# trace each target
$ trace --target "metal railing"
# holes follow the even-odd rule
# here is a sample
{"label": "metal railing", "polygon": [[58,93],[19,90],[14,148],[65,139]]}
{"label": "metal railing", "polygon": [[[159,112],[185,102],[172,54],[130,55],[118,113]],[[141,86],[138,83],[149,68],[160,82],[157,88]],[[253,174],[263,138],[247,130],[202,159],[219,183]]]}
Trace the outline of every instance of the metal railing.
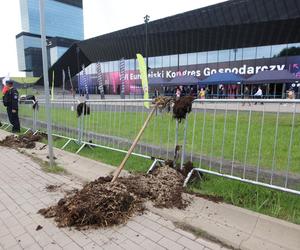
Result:
{"label": "metal railing", "polygon": [[[174,159],[174,149],[176,145],[181,145],[181,157],[180,164],[190,160],[196,168],[192,171],[199,171],[264,186],[293,193],[300,194],[300,100],[268,99],[259,100],[251,99],[207,99],[194,101],[192,112],[180,123],[173,119],[171,113],[157,111],[151,120],[133,154],[146,158],[167,159]],[[77,101],[71,100],[56,100],[51,102],[52,122],[52,128],[54,135],[67,139],[66,143],[62,148],[66,147],[71,141],[75,141],[81,145],[77,153],[86,145],[92,145],[121,152],[127,152],[136,135],[147,117],[149,110],[145,108],[143,99],[101,100],[90,100],[86,102],[90,109],[90,115],[82,115],[78,118],[76,111]],[[45,102],[39,100],[39,110],[33,110],[30,104],[20,104],[20,113],[21,124],[36,130],[46,130]],[[1,119],[5,117],[1,108],[0,113]],[[185,182],[187,182],[192,174],[191,172]]]}

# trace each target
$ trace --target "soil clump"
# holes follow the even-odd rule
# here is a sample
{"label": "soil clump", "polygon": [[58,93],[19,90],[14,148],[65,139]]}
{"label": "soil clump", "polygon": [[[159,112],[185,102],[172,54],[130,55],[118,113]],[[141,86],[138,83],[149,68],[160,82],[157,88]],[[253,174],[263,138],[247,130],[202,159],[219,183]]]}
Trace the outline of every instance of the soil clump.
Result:
{"label": "soil clump", "polygon": [[192,96],[186,96],[182,97],[178,98],[180,99],[175,100],[173,108],[173,118],[177,119],[180,123],[181,121],[181,120],[186,118],[187,113],[190,113],[192,109],[192,102],[193,102],[195,98]]}
{"label": "soil clump", "polygon": [[13,148],[28,148],[30,149],[35,148],[36,145],[35,142],[42,141],[43,137],[44,139],[46,135],[43,133],[39,133],[33,134],[32,132],[28,132],[28,133],[21,135],[18,136],[14,135],[7,136],[1,141],[0,142],[0,146],[3,146]]}
{"label": "soil clump", "polygon": [[79,229],[87,226],[104,227],[125,223],[132,215],[142,210],[143,208],[141,201],[131,193],[127,189],[125,185],[119,182],[111,183],[99,178],[98,180],[86,184],[81,190],[70,196],[60,199],[56,205],[48,208],[39,210],[39,212],[47,218],[54,217],[59,227],[74,226]]}
{"label": "soil clump", "polygon": [[63,185],[55,185],[51,184],[49,185],[48,185],[44,188],[49,192],[54,192],[58,191],[61,187]]}
{"label": "soil clump", "polygon": [[48,208],[42,209],[39,212],[47,218],[54,217],[59,227],[73,226],[79,229],[87,227],[106,227],[125,223],[131,216],[140,213],[144,210],[144,202],[148,201],[152,201],[155,206],[161,208],[170,208],[175,207],[181,209],[185,208],[189,203],[183,199],[181,195],[184,191],[182,186],[184,178],[179,172],[166,166],[155,168],[153,173],[147,175],[143,174],[117,178],[117,182],[111,183],[112,176],[105,177],[101,177],[96,180],[85,185],[81,190],[66,196],[55,205]]}

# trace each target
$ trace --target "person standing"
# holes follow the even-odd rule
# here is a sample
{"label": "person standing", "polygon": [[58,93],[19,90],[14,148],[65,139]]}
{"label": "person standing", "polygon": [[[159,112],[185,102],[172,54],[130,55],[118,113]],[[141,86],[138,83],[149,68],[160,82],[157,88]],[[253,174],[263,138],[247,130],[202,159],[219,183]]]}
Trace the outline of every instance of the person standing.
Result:
{"label": "person standing", "polygon": [[181,96],[182,92],[181,94],[181,90],[180,87],[177,87],[176,90],[176,99],[178,100]]}
{"label": "person standing", "polygon": [[[246,85],[245,87],[243,95],[244,100],[245,99],[249,99],[250,95],[250,91],[248,87]],[[246,105],[245,104],[245,102],[243,102],[242,106]],[[251,105],[250,101],[249,103],[248,103],[250,107]]]}
{"label": "person standing", "polygon": [[202,87],[199,93],[200,100],[201,98],[202,100],[205,99],[205,91]]}
{"label": "person standing", "polygon": [[[262,91],[261,87],[259,86],[257,91],[254,95],[254,97],[258,99],[262,99],[263,94]],[[258,102],[255,102],[255,106],[257,103]],[[260,103],[263,105],[263,102]]]}
{"label": "person standing", "polygon": [[6,85],[8,89],[8,91],[4,94],[3,99],[3,103],[7,108],[7,112],[9,120],[13,127],[12,128],[12,132],[15,133],[20,132],[20,124],[18,114],[18,104],[19,94],[17,90],[13,86],[13,81],[6,81]]}
{"label": "person standing", "polygon": [[154,93],[154,98],[157,98],[160,94],[157,88],[155,88]]}
{"label": "person standing", "polygon": [[222,84],[219,86],[218,94],[218,98],[220,99],[223,99],[224,97],[224,88]]}
{"label": "person standing", "polygon": [[[8,86],[7,88],[5,81],[3,84],[2,92],[3,96],[7,93],[8,90]],[[0,122],[0,127],[4,126],[3,125],[1,121]]]}

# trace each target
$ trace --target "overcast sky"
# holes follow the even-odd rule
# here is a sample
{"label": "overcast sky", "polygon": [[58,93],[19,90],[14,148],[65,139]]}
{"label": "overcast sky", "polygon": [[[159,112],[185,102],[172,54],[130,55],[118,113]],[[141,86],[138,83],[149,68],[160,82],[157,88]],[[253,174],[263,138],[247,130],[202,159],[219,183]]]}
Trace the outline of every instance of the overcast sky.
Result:
{"label": "overcast sky", "polygon": [[[84,16],[84,30],[85,38],[89,38],[124,28],[143,23],[143,18],[147,13],[150,17],[150,21],[191,10],[216,3],[222,2],[225,0],[147,0],[149,1],[141,0],[83,0]],[[0,30],[1,34],[0,45],[0,76],[23,76],[24,74],[18,71],[15,35],[21,32],[20,12],[19,5],[19,0],[6,0],[0,2],[1,9],[0,22]]]}

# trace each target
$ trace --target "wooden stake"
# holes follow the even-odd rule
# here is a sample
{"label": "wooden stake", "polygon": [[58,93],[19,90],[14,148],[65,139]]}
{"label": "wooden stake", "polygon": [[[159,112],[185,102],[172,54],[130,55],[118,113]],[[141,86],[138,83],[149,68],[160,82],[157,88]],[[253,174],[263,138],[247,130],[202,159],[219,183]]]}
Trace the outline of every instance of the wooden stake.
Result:
{"label": "wooden stake", "polygon": [[155,105],[149,114],[146,120],[143,125],[143,126],[139,132],[133,143],[127,153],[122,162],[116,171],[115,170],[114,176],[111,182],[115,182],[123,168],[124,168],[125,164],[136,146],[139,140],[148,124],[157,107],[157,105]]}

